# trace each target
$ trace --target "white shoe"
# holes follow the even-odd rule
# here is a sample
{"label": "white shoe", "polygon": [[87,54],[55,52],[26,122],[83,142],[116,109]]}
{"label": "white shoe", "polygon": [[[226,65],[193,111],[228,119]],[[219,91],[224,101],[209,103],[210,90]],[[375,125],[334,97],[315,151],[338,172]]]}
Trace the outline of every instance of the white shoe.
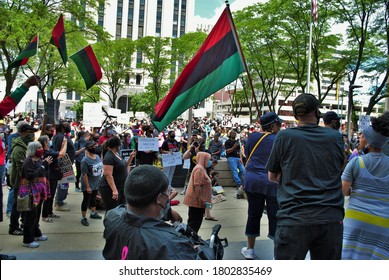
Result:
{"label": "white shoe", "polygon": [[244,247],[241,249],[241,253],[244,258],[250,260],[252,260],[256,258],[255,254],[254,249],[248,249],[247,247]]}
{"label": "white shoe", "polygon": [[24,248],[25,247],[32,248],[37,248],[39,247],[39,243],[34,241],[30,243],[23,243]]}
{"label": "white shoe", "polygon": [[49,238],[45,235],[41,235],[40,237],[35,237],[35,241],[47,241],[48,239]]}

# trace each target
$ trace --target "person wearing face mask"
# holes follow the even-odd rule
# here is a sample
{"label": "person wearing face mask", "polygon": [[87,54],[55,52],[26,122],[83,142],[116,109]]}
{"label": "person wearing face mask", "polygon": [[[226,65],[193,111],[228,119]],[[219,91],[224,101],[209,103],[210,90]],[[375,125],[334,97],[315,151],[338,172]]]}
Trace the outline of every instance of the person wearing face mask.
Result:
{"label": "person wearing face mask", "polygon": [[47,236],[42,234],[39,226],[39,222],[43,201],[50,197],[50,188],[46,176],[46,172],[53,160],[51,156],[42,159],[44,152],[42,145],[38,142],[29,142],[26,153],[26,158],[23,164],[20,184],[19,195],[22,197],[26,195],[30,192],[32,193],[32,207],[30,211],[24,211],[24,225],[23,246],[29,248],[35,248],[39,247],[39,243],[35,241],[44,241],[49,240]]}
{"label": "person wearing face mask", "polygon": [[89,132],[83,131],[78,131],[76,139],[74,143],[75,151],[75,156],[76,174],[75,191],[78,192],[82,192],[80,188],[81,167],[81,162],[84,157],[85,153],[85,143],[90,139],[90,135]]}
{"label": "person wearing face mask", "polygon": [[340,122],[341,117],[333,111],[328,111],[321,117],[323,117],[323,121],[325,126],[326,127],[339,131],[341,123]]}
{"label": "person wearing face mask", "polygon": [[275,259],[289,259],[304,260],[308,251],[312,260],[336,260],[341,258],[344,210],[344,199],[341,187],[341,177],[344,161],[343,142],[342,135],[337,131],[323,127],[318,125],[321,114],[319,110],[320,103],[314,95],[305,93],[296,97],[292,106],[295,118],[299,121],[297,127],[278,131],[266,167],[269,180],[279,184],[277,192],[277,199],[279,207],[277,214],[277,226],[275,234]]}
{"label": "person wearing face mask", "polygon": [[[179,152],[178,142],[175,139],[175,131],[171,129],[168,133],[168,137],[167,138],[163,143],[160,149],[160,153],[163,154],[171,154],[174,152]],[[172,187],[171,185],[175,170],[176,166],[171,166],[167,167],[163,167],[163,170],[168,179],[169,183],[169,195],[175,192],[175,193],[174,197],[177,193]]]}
{"label": "person wearing face mask", "polygon": [[[137,151],[137,159],[139,160],[139,164],[142,165],[144,164],[153,165],[154,161],[157,157],[156,152],[154,151]],[[154,138],[153,133],[153,127],[149,125],[144,125],[141,129],[145,132],[143,137],[148,138]]]}
{"label": "person wearing face mask", "polygon": [[81,162],[81,173],[82,171],[81,187],[83,194],[83,198],[81,206],[81,224],[85,226],[89,226],[89,223],[86,217],[87,208],[90,207],[91,212],[90,217],[92,219],[103,219],[96,211],[96,198],[98,191],[98,186],[99,180],[101,176],[103,168],[103,164],[100,157],[95,154],[95,147],[97,143],[88,140],[85,144],[85,156]]}
{"label": "person wearing face mask", "polygon": [[33,127],[27,124],[23,124],[19,129],[20,136],[12,140],[12,148],[11,161],[12,165],[10,177],[11,185],[14,189],[14,194],[11,213],[9,229],[9,234],[14,235],[23,235],[23,230],[20,228],[19,221],[21,214],[17,209],[16,205],[17,197],[20,186],[20,180],[21,182],[23,164],[25,160],[26,156],[27,147],[29,143],[34,141],[35,135],[33,134],[37,131]]}
{"label": "person wearing face mask", "polygon": [[[70,137],[71,128],[70,124],[66,121],[61,121],[57,126],[56,133],[52,139],[53,149],[60,152],[62,145],[64,136],[67,140],[67,145],[66,152],[71,162],[74,163],[75,159],[75,148],[73,142]],[[63,184],[58,184],[57,189],[55,200],[55,211],[62,211],[66,212],[71,210],[66,205],[65,199],[66,200],[68,193],[69,183],[61,183]]]}
{"label": "person wearing face mask", "polygon": [[191,241],[173,228],[166,220],[182,222],[182,218],[179,214],[170,208],[169,201],[167,193],[168,189],[168,180],[165,174],[156,167],[149,165],[143,165],[137,167],[130,172],[125,182],[125,189],[126,205],[123,204],[107,212],[104,219],[104,237],[106,242],[103,251],[103,257],[108,260],[179,260],[192,260],[196,259],[198,252]]}

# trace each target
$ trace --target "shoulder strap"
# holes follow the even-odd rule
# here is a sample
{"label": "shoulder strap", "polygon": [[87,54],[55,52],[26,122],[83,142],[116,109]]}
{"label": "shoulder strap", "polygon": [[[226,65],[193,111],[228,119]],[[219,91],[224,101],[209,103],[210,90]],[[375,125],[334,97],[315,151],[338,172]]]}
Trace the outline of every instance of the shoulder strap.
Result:
{"label": "shoulder strap", "polygon": [[261,136],[261,137],[256,144],[250,154],[246,162],[245,167],[246,167],[253,154],[257,148],[264,138],[268,136],[268,135],[272,133],[268,132],[266,132],[265,134]]}

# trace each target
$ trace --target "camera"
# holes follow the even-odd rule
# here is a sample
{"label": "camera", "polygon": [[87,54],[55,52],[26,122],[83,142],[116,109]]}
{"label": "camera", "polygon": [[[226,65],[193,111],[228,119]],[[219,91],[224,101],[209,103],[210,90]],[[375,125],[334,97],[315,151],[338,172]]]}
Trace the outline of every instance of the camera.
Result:
{"label": "camera", "polygon": [[193,146],[197,148],[198,146],[199,148],[199,143],[197,142],[193,142]]}

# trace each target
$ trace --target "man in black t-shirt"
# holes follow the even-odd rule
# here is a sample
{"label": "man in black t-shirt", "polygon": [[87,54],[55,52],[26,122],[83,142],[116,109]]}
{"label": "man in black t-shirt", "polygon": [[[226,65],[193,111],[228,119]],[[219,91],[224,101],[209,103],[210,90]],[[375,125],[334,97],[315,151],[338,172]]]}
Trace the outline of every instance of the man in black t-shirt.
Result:
{"label": "man in black t-shirt", "polygon": [[342,222],[344,215],[341,175],[344,159],[342,135],[337,131],[324,127],[318,126],[320,117],[319,102],[312,94],[301,94],[294,100],[293,109],[295,117],[298,121],[298,127],[281,130],[277,135],[266,167],[270,181],[279,183],[277,198],[279,209],[277,213],[278,222],[275,237],[275,259],[304,259],[309,250],[311,259],[329,260],[340,259],[342,250],[343,227]]}
{"label": "man in black t-shirt", "polygon": [[242,184],[242,179],[244,175],[244,167],[242,161],[241,155],[241,151],[239,141],[236,140],[237,132],[236,134],[235,130],[231,130],[229,134],[229,139],[225,142],[224,146],[225,146],[226,155],[228,164],[233,177],[233,179],[238,190],[239,190]]}

